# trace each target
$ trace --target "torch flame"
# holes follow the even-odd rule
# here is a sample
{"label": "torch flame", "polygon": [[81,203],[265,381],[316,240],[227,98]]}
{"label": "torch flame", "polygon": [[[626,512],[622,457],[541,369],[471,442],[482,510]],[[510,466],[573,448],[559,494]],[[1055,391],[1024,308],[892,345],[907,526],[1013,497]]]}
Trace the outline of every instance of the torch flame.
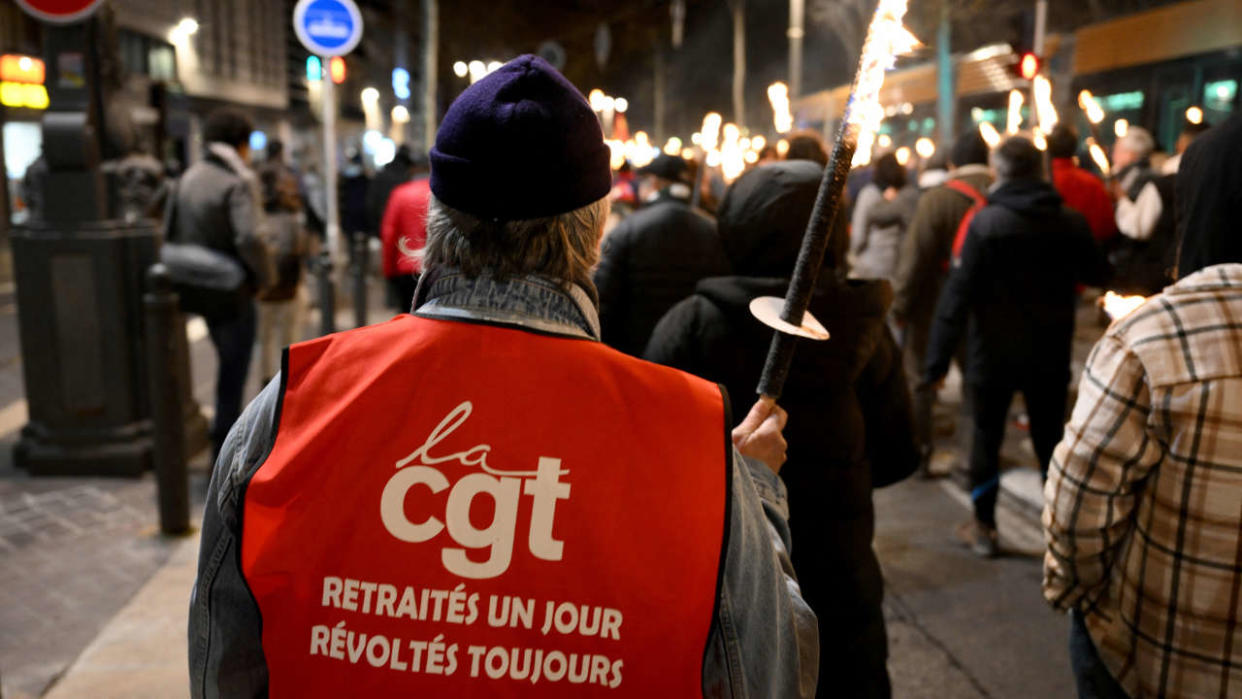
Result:
{"label": "torch flame", "polygon": [[1089,153],[1092,159],[1102,174],[1106,177],[1111,176],[1111,166],[1106,152],[1094,138],[1088,138],[1087,142]]}
{"label": "torch flame", "polygon": [[1024,102],[1024,98],[1021,91],[1015,89],[1010,92],[1009,96],[1007,122],[1006,132],[1011,135],[1016,134],[1020,129],[1022,120],[1021,109]]}
{"label": "torch flame", "polygon": [[989,122],[983,121],[979,123],[978,128],[981,136],[990,148],[995,148],[1001,143],[1001,136],[994,126]]}
{"label": "torch flame", "polygon": [[1127,316],[1146,302],[1146,297],[1137,295],[1124,296],[1108,290],[1100,300],[1100,305],[1108,316],[1114,320]]}
{"label": "torch flame", "polygon": [[790,102],[788,94],[788,87],[782,82],[778,81],[770,85],[766,91],[773,110],[774,128],[779,133],[785,133],[791,130],[793,125],[793,119],[790,109]]}
{"label": "torch flame", "polygon": [[885,71],[893,67],[897,56],[912,52],[923,44],[901,23],[908,7],[906,0],[880,0],[870,25],[863,48],[858,75],[847,110],[846,122],[859,128],[858,148],[855,153],[854,164],[864,164],[870,157],[872,137],[884,118],[884,110],[880,103],[880,93],[883,83]]}
{"label": "torch flame", "polygon": [[1033,85],[1033,96],[1038,122],[1039,130],[1048,135],[1058,122],[1058,116],[1052,101],[1052,90],[1050,82],[1046,76],[1039,75],[1034,78]]}
{"label": "torch flame", "polygon": [[1101,123],[1105,117],[1105,113],[1099,103],[1089,90],[1082,90],[1078,97],[1078,102],[1080,107],[1091,124],[1095,125]]}
{"label": "torch flame", "polygon": [[705,151],[712,151],[716,149],[722,121],[721,114],[714,112],[710,112],[705,115],[700,132],[701,136],[700,144]]}

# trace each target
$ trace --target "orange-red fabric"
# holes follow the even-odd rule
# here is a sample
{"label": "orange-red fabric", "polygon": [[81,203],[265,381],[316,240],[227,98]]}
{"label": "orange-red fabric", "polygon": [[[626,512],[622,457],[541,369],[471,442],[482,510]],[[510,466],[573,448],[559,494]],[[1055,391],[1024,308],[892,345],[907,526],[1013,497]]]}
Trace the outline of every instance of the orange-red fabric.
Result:
{"label": "orange-red fabric", "polygon": [[[986,197],[961,179],[951,179],[945,182],[945,186],[970,198],[973,202],[961,220],[956,231],[952,248],[951,260],[955,261],[959,259],[966,240],[970,224],[975,216],[986,204]],[[946,261],[945,266],[947,271],[950,262]]]}
{"label": "orange-red fabric", "polygon": [[1101,180],[1075,164],[1072,158],[1057,158],[1052,160],[1052,178],[1054,186],[1063,199],[1066,206],[1079,212],[1085,217],[1097,242],[1102,245],[1112,239],[1117,233],[1113,202]]}
{"label": "orange-red fabric", "polygon": [[[241,566],[259,607],[272,696],[377,696],[478,697],[697,696],[701,691],[701,665],[714,610],[726,517],[730,454],[723,397],[716,386],[674,370],[636,360],[597,343],[499,327],[404,316],[387,323],[303,343],[289,350],[276,444],[245,490]],[[514,523],[481,536],[494,521]]]}

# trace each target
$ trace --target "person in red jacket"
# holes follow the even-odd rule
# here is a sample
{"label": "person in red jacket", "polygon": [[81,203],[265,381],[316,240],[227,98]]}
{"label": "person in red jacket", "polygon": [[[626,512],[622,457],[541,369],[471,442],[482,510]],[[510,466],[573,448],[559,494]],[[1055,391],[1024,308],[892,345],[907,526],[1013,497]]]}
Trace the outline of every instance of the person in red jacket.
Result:
{"label": "person in red jacket", "polygon": [[402,312],[409,312],[419,276],[422,271],[422,258],[418,254],[426,244],[426,221],[430,192],[429,181],[423,165],[424,173],[394,189],[387,203],[381,223],[382,257],[382,269],[395,298],[397,307]]}
{"label": "person in red jacket", "polygon": [[1082,214],[1086,219],[1097,244],[1104,246],[1117,234],[1112,201],[1100,179],[1077,165],[1076,156],[1079,140],[1078,134],[1073,127],[1065,124],[1058,124],[1047,139],[1048,151],[1051,158],[1052,179],[1055,188],[1063,199],[1066,206]]}

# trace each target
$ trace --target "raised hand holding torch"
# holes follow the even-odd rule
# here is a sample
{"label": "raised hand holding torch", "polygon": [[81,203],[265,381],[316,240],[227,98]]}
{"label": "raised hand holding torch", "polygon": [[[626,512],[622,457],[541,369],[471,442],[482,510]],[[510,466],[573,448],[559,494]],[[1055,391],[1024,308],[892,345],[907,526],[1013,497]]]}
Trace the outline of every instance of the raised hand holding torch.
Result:
{"label": "raised hand holding torch", "polygon": [[761,400],[774,403],[781,395],[792,362],[796,336],[826,341],[830,333],[807,311],[828,244],[831,224],[840,209],[845,184],[861,138],[870,141],[884,116],[878,97],[886,71],[892,67],[897,56],[914,50],[921,44],[901,23],[906,11],[906,0],[879,0],[869,27],[844,117],[837,133],[829,164],[824,173],[785,298],[759,297],[750,302],[750,310],[760,320],[775,330],[758,388]]}

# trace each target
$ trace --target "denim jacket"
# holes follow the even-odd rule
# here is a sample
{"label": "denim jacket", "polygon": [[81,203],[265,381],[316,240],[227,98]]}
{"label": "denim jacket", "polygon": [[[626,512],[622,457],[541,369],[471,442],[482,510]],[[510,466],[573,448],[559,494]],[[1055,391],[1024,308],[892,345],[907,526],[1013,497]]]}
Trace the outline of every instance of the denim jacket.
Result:
{"label": "denim jacket", "polygon": [[[702,668],[702,687],[706,697],[741,698],[812,697],[815,692],[818,669],[818,620],[802,598],[789,557],[788,511],[784,483],[761,462],[744,457],[734,450],[728,544],[717,615],[713,621]],[[197,576],[190,603],[189,644],[191,692],[194,697],[250,697],[267,695],[268,675],[262,648],[260,612],[241,573],[241,511],[244,488],[270,451],[281,383],[277,376],[248,407],[226,439],[209,486],[203,524]],[[484,276],[471,279],[450,271],[421,286],[415,300],[416,315],[524,327],[557,334],[599,340],[598,314],[592,299],[582,288],[534,276],[503,281]]]}

